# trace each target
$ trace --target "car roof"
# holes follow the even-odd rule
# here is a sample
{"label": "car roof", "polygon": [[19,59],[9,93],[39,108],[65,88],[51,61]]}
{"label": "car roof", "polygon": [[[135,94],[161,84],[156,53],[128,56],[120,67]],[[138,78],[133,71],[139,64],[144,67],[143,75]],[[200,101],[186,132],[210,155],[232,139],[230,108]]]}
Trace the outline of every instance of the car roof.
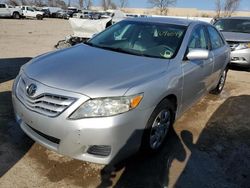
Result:
{"label": "car roof", "polygon": [[221,19],[237,19],[250,20],[250,17],[243,17],[237,16],[239,17],[230,17],[218,18]]}
{"label": "car roof", "polygon": [[161,17],[138,17],[136,18],[127,18],[126,20],[132,21],[145,22],[161,23],[177,25],[188,26],[192,23],[207,23],[205,22],[194,20],[178,18]]}

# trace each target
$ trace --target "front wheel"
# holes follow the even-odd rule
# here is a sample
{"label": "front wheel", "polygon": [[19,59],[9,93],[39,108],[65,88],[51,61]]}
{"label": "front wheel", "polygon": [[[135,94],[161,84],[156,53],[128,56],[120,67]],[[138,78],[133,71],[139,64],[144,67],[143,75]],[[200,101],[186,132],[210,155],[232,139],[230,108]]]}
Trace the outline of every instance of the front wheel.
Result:
{"label": "front wheel", "polygon": [[225,69],[222,74],[217,85],[215,89],[214,89],[209,93],[217,95],[221,93],[224,87],[226,81],[227,73],[227,71],[229,70]]}
{"label": "front wheel", "polygon": [[168,99],[164,99],[163,101],[159,103],[151,115],[150,119],[149,119],[143,136],[142,143],[142,148],[144,151],[151,152],[155,152],[159,150],[163,144],[166,137],[174,122],[175,116],[175,110],[174,106]]}

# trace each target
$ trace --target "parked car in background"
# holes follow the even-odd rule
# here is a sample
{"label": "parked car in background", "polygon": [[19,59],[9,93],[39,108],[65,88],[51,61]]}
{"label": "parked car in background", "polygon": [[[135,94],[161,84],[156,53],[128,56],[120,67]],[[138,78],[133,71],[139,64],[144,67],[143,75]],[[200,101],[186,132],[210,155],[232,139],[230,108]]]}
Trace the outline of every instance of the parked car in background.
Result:
{"label": "parked car in background", "polygon": [[73,14],[76,13],[80,12],[82,11],[75,7],[69,7],[67,8],[68,14],[71,16],[69,17],[73,17]]}
{"label": "parked car in background", "polygon": [[59,153],[81,160],[105,164],[114,163],[141,149],[154,152],[160,149],[175,119],[207,93],[219,94],[224,87],[230,58],[230,48],[215,27],[207,23],[198,21],[164,18],[136,18],[121,21],[101,32],[87,42],[74,47],[49,53],[35,58],[23,66],[13,84],[12,94],[15,116],[23,131],[33,139],[44,146]]}
{"label": "parked car in background", "polygon": [[230,17],[228,18],[222,18],[217,20],[214,24],[217,29],[220,30],[231,48],[231,63],[236,65],[250,67],[250,17]]}
{"label": "parked car in background", "polygon": [[32,7],[30,6],[20,6],[20,7],[22,11],[23,16],[26,18],[35,18],[39,20],[42,20],[43,18],[44,12],[40,11],[38,11]]}
{"label": "parked car in background", "polygon": [[54,15],[54,18],[60,18],[65,19],[69,19],[71,12],[66,10],[61,10],[57,11]]}
{"label": "parked car in background", "polygon": [[55,13],[62,10],[62,8],[58,7],[43,7],[41,11],[42,11],[46,14],[43,16],[47,17],[49,14],[49,17],[53,17]]}
{"label": "parked car in background", "polygon": [[0,17],[12,17],[16,19],[20,19],[22,15],[22,10],[20,8],[11,6],[11,5],[0,3]]}
{"label": "parked car in background", "polygon": [[51,15],[50,10],[48,9],[44,9],[46,8],[40,10],[44,13],[43,16],[44,17],[45,17],[49,18]]}
{"label": "parked car in background", "polygon": [[72,17],[75,18],[81,18],[81,19],[85,18],[89,18],[89,15],[93,12],[90,10],[82,10],[76,13],[74,13]]}

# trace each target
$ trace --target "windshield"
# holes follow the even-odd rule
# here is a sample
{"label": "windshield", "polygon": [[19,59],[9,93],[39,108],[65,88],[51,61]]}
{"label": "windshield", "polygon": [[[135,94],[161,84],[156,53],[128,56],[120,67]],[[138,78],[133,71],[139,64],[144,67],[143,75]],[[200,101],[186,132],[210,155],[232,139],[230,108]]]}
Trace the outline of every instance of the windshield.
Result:
{"label": "windshield", "polygon": [[215,23],[215,26],[218,30],[226,32],[237,32],[246,33],[250,33],[250,18],[249,20],[245,19],[221,19]]}
{"label": "windshield", "polygon": [[182,42],[186,27],[184,26],[166,24],[154,23],[143,22],[127,21],[121,21],[107,29],[103,32],[99,34],[92,39],[87,42],[86,44],[96,47],[114,51],[136,55],[140,56],[144,56],[158,58],[170,59],[174,57],[177,53],[180,46]]}

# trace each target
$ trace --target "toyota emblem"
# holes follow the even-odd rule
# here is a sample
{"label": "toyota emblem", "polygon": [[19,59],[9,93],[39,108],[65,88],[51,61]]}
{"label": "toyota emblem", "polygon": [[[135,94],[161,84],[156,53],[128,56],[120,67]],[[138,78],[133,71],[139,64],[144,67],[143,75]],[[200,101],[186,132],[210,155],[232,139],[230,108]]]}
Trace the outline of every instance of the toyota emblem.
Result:
{"label": "toyota emblem", "polygon": [[36,85],[32,83],[33,84],[31,84],[27,87],[26,91],[29,96],[32,96],[36,93],[37,87]]}

